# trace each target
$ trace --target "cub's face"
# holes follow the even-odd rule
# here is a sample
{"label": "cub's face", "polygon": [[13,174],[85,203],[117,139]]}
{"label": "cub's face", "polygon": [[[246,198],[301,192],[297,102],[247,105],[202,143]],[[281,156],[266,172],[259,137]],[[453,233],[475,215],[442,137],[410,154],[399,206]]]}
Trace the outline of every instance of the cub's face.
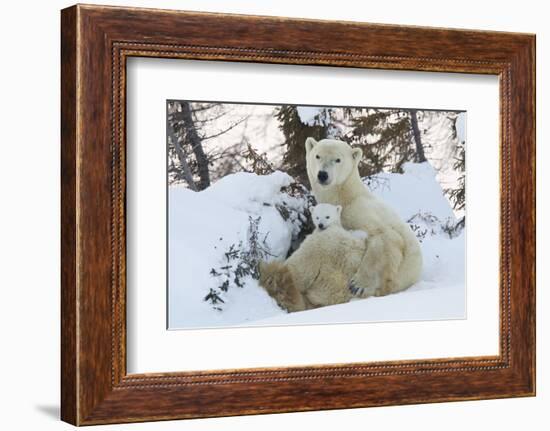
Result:
{"label": "cub's face", "polygon": [[342,184],[349,176],[353,169],[357,169],[358,164],[362,156],[362,151],[358,148],[353,149],[346,143],[342,141],[327,139],[318,142],[311,138],[307,138],[306,143],[306,158],[308,175],[311,185],[317,184],[323,187],[328,187]]}
{"label": "cub's face", "polygon": [[341,225],[341,212],[342,208],[339,204],[337,206],[329,204],[317,204],[314,208],[312,214],[312,218],[315,225],[318,230],[323,230],[333,225]]}

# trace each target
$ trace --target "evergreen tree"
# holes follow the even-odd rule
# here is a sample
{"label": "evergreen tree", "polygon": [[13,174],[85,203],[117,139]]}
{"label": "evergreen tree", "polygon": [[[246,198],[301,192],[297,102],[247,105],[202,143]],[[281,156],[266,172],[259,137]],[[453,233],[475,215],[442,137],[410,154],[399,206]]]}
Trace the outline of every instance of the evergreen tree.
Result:
{"label": "evergreen tree", "polygon": [[461,173],[458,179],[456,187],[451,189],[446,190],[453,205],[453,208],[457,210],[465,210],[465,141],[459,141],[457,148],[457,155],[453,164],[453,168]]}
{"label": "evergreen tree", "polygon": [[[359,168],[361,177],[373,175],[383,171],[396,172],[402,172],[402,165],[409,161],[425,161],[425,159],[416,117],[416,111],[391,109],[361,108],[355,108],[345,111],[351,122],[351,131],[342,138],[352,145],[360,147],[363,151],[364,156]],[[414,114],[414,123],[412,119]]]}
{"label": "evergreen tree", "polygon": [[303,123],[298,113],[297,107],[292,105],[282,105],[276,112],[276,116],[280,123],[280,128],[285,136],[284,149],[284,153],[282,161],[282,169],[299,182],[303,184],[309,184],[306,167],[305,141],[307,137],[312,137],[317,140],[326,138],[328,133],[329,127],[324,123],[311,125]]}
{"label": "evergreen tree", "polygon": [[297,107],[288,105],[280,108],[276,114],[285,137],[283,167],[287,172],[299,181],[307,184],[307,178],[304,143],[307,137],[311,136],[317,140],[325,138],[340,139],[363,150],[364,156],[359,168],[362,178],[384,171],[401,172],[403,163],[410,161],[422,162],[426,161],[417,118],[422,113],[414,110],[363,108],[346,108],[342,109],[320,108],[318,114],[306,125],[300,117]]}

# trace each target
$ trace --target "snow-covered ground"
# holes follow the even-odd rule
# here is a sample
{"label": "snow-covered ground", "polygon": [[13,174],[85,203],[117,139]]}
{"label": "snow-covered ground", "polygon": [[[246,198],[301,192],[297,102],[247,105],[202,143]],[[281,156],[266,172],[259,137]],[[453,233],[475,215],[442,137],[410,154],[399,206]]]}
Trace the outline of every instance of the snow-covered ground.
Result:
{"label": "snow-covered ground", "polygon": [[[264,176],[247,173],[228,175],[202,192],[193,192],[182,186],[171,186],[169,192],[169,329],[239,326],[338,323],[408,320],[460,319],[465,317],[465,230],[453,238],[441,228],[456,223],[455,216],[435,177],[436,173],[428,163],[404,165],[404,174],[384,173],[366,182],[374,193],[394,208],[403,219],[412,225],[420,239],[424,258],[424,268],[421,281],[404,292],[383,297],[352,300],[348,303],[290,314],[283,311],[250,274],[243,277],[242,288],[234,284],[232,279],[219,275],[220,269],[233,265],[226,256],[233,246],[246,245],[249,241],[251,220],[259,220],[258,233],[272,258],[284,259],[288,251],[305,202],[281,192],[281,187],[288,186],[293,179],[280,171]],[[212,289],[219,293],[219,300],[215,304],[204,299]],[[276,208],[281,205],[291,210],[291,216],[284,219]],[[225,280],[229,281],[226,291],[220,290],[220,283]]]}

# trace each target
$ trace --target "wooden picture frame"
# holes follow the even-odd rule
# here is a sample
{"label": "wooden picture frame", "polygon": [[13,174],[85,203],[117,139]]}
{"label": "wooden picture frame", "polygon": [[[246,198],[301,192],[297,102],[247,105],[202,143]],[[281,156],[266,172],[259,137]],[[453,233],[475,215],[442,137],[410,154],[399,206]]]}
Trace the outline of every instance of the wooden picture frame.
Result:
{"label": "wooden picture frame", "polygon": [[[62,10],[61,40],[62,124],[61,145],[62,232],[61,419],[72,424],[81,425],[360,407],[526,396],[535,395],[535,35],[523,34],[232,15],[79,5]],[[500,354],[496,356],[235,370],[128,375],[126,371],[125,150],[126,59],[133,56],[308,65],[324,65],[382,69],[471,73],[500,76],[500,177]],[[336,33],[338,37],[318,37]]]}

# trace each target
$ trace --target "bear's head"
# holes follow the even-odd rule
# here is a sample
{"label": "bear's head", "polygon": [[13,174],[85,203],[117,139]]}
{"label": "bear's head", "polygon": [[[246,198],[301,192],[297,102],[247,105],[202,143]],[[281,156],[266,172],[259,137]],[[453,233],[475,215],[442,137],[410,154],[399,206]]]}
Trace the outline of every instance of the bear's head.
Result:
{"label": "bear's head", "polygon": [[312,212],[312,218],[315,225],[317,229],[322,231],[331,226],[341,226],[341,214],[342,206],[323,203],[320,203],[315,206]]}
{"label": "bear's head", "polygon": [[305,142],[306,152],[307,173],[312,187],[317,184],[323,187],[329,187],[335,185],[339,185],[345,182],[353,171],[357,172],[358,165],[362,157],[362,150],[359,148],[353,148],[348,144],[342,141],[330,139],[324,139],[317,142],[314,138],[308,137]]}

